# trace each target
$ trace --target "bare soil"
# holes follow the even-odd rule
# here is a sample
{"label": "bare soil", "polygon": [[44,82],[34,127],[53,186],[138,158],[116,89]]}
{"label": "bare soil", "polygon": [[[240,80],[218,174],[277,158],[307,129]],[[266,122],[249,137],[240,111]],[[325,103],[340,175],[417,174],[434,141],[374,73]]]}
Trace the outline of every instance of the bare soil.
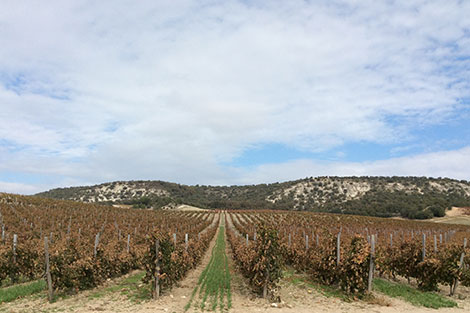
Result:
{"label": "bare soil", "polygon": [[447,217],[453,217],[457,216],[468,215],[470,212],[470,208],[466,207],[452,207],[451,210],[447,211],[446,214]]}
{"label": "bare soil", "polygon": [[179,205],[177,208],[176,206],[176,210],[181,211],[201,211],[199,212],[209,211],[209,210],[196,207],[188,205],[182,204],[184,205]]}
{"label": "bare soil", "polygon": [[454,224],[465,225],[470,225],[470,208],[468,207],[452,207],[452,209],[448,211],[446,211],[446,215],[443,217],[437,218],[433,218],[431,221],[438,223]]}

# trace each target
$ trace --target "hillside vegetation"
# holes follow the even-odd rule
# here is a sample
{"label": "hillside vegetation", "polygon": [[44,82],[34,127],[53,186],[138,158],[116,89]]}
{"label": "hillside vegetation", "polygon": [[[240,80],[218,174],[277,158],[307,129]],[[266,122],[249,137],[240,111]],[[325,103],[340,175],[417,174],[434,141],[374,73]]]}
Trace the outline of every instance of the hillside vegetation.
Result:
{"label": "hillside vegetation", "polygon": [[156,208],[169,207],[182,203],[209,209],[272,209],[313,211],[389,217],[396,216],[415,219],[426,219],[445,215],[445,210],[453,206],[470,206],[470,182],[445,178],[407,177],[333,177],[312,177],[294,181],[279,183],[239,186],[191,186],[159,181],[119,181],[92,186],[60,188],[37,194],[42,197],[89,202],[132,204],[138,207],[151,207]]}

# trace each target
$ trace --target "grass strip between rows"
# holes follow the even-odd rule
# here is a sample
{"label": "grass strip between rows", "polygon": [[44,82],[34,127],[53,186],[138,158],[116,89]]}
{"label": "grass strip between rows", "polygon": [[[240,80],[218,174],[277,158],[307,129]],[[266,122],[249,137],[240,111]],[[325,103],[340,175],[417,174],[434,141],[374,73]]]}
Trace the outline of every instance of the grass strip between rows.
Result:
{"label": "grass strip between rows", "polygon": [[424,292],[416,289],[404,284],[391,282],[383,279],[374,279],[374,290],[378,291],[390,297],[400,298],[416,306],[422,306],[436,309],[444,307],[456,307],[457,303],[454,301],[436,293],[430,292]]}
{"label": "grass strip between rows", "polygon": [[19,298],[25,297],[31,295],[44,291],[46,288],[46,284],[44,280],[39,280],[31,282],[15,285],[8,287],[0,289],[0,303],[9,302],[13,301]]}
{"label": "grass strip between rows", "polygon": [[134,303],[140,303],[143,301],[151,299],[151,289],[150,285],[142,283],[142,279],[146,273],[143,271],[137,271],[124,279],[120,281],[115,285],[104,288],[91,293],[88,297],[90,299],[98,299],[103,297],[109,294],[118,292],[122,295],[126,296]]}
{"label": "grass strip between rows", "polygon": [[231,305],[230,275],[227,256],[225,251],[226,247],[224,234],[225,230],[225,226],[220,226],[215,246],[214,246],[209,263],[200,275],[198,282],[192,293],[191,298],[184,308],[186,312],[191,306],[197,293],[200,301],[198,305],[203,311],[207,306],[214,311],[218,306],[221,312],[225,309],[229,309]]}

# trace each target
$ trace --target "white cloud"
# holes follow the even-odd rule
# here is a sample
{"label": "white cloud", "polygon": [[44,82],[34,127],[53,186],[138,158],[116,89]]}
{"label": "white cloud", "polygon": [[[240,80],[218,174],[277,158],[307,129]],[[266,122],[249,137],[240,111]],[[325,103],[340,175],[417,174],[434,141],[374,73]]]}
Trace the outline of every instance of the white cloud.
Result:
{"label": "white cloud", "polygon": [[0,181],[0,192],[12,193],[21,194],[33,194],[38,192],[43,191],[45,186],[32,185],[28,184],[16,183],[4,182]]}
{"label": "white cloud", "polygon": [[244,184],[256,182],[259,183],[292,180],[303,177],[318,176],[413,176],[448,177],[456,179],[470,180],[470,169],[467,164],[470,164],[470,146],[466,147],[458,150],[446,151],[440,151],[410,156],[370,162],[330,162],[310,160],[298,160],[277,164],[267,164],[256,167],[250,171],[240,170],[238,174],[241,179],[239,182]]}
{"label": "white cloud", "polygon": [[470,42],[468,37],[470,2],[448,1],[444,4],[433,1],[325,1],[321,2],[281,1],[244,3],[239,1],[114,1],[111,6],[108,2],[58,1],[37,2],[16,0],[3,2],[0,14],[0,139],[17,148],[2,150],[0,170],[21,171],[36,174],[62,175],[66,180],[81,182],[136,178],[164,179],[189,183],[230,183],[238,179],[224,165],[251,146],[266,143],[277,143],[308,151],[324,151],[350,142],[394,143],[411,140],[414,128],[429,124],[444,123],[455,116],[469,90],[469,62]]}

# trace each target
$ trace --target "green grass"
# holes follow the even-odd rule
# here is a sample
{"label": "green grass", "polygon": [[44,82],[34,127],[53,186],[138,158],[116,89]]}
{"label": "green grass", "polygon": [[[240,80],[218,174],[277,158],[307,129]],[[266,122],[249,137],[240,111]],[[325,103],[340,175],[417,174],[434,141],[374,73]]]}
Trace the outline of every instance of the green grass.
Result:
{"label": "green grass", "polygon": [[143,284],[142,279],[146,273],[140,270],[138,273],[129,276],[121,281],[115,285],[102,289],[92,293],[87,297],[90,299],[98,299],[109,294],[118,292],[123,295],[127,295],[128,299],[135,303],[139,303],[145,300],[149,300],[151,297],[151,288],[149,284]]}
{"label": "green grass", "polygon": [[32,282],[15,285],[5,288],[0,288],[0,303],[9,302],[13,301],[19,298],[29,296],[44,291],[46,288],[46,284],[44,280],[38,280]]}
{"label": "green grass", "polygon": [[400,298],[416,306],[422,306],[436,309],[444,307],[455,307],[458,305],[455,301],[448,299],[436,293],[428,292],[423,292],[404,284],[391,282],[381,279],[374,279],[374,290],[378,291],[386,295],[391,297]]}
{"label": "green grass", "polygon": [[331,286],[324,285],[314,282],[309,279],[305,275],[297,273],[294,269],[291,268],[283,272],[283,276],[284,280],[300,288],[304,288],[305,289],[309,288],[315,290],[321,294],[327,297],[332,297],[340,299],[346,302],[352,302],[352,297],[346,293],[339,289]]}
{"label": "green grass", "polygon": [[22,276],[18,276],[13,282],[10,277],[8,277],[1,282],[0,287],[0,288],[4,288],[9,287],[15,285],[32,282],[30,278]]}
{"label": "green grass", "polygon": [[[144,284],[141,282],[146,272],[140,271],[139,272],[124,279],[115,285],[98,290],[93,292],[88,295],[88,299],[98,299],[112,293],[120,293],[121,295],[125,295],[134,303],[140,303],[143,301],[151,299],[151,288],[149,284]],[[20,298],[33,295],[37,295],[40,297],[46,298],[47,294],[45,291],[47,286],[44,280],[37,280],[37,281],[10,286],[11,287],[0,288],[0,303],[10,302]],[[70,297],[70,295],[66,293],[55,293],[53,302]]]}
{"label": "green grass", "polygon": [[226,248],[224,234],[225,229],[224,226],[220,226],[215,246],[212,251],[212,255],[209,263],[200,276],[197,284],[193,291],[189,301],[186,305],[184,310],[186,311],[190,308],[197,294],[200,302],[195,304],[203,310],[206,309],[210,309],[214,311],[219,308],[222,313],[226,309],[231,308],[231,290],[230,283],[231,279],[228,264],[228,259],[224,249]]}

